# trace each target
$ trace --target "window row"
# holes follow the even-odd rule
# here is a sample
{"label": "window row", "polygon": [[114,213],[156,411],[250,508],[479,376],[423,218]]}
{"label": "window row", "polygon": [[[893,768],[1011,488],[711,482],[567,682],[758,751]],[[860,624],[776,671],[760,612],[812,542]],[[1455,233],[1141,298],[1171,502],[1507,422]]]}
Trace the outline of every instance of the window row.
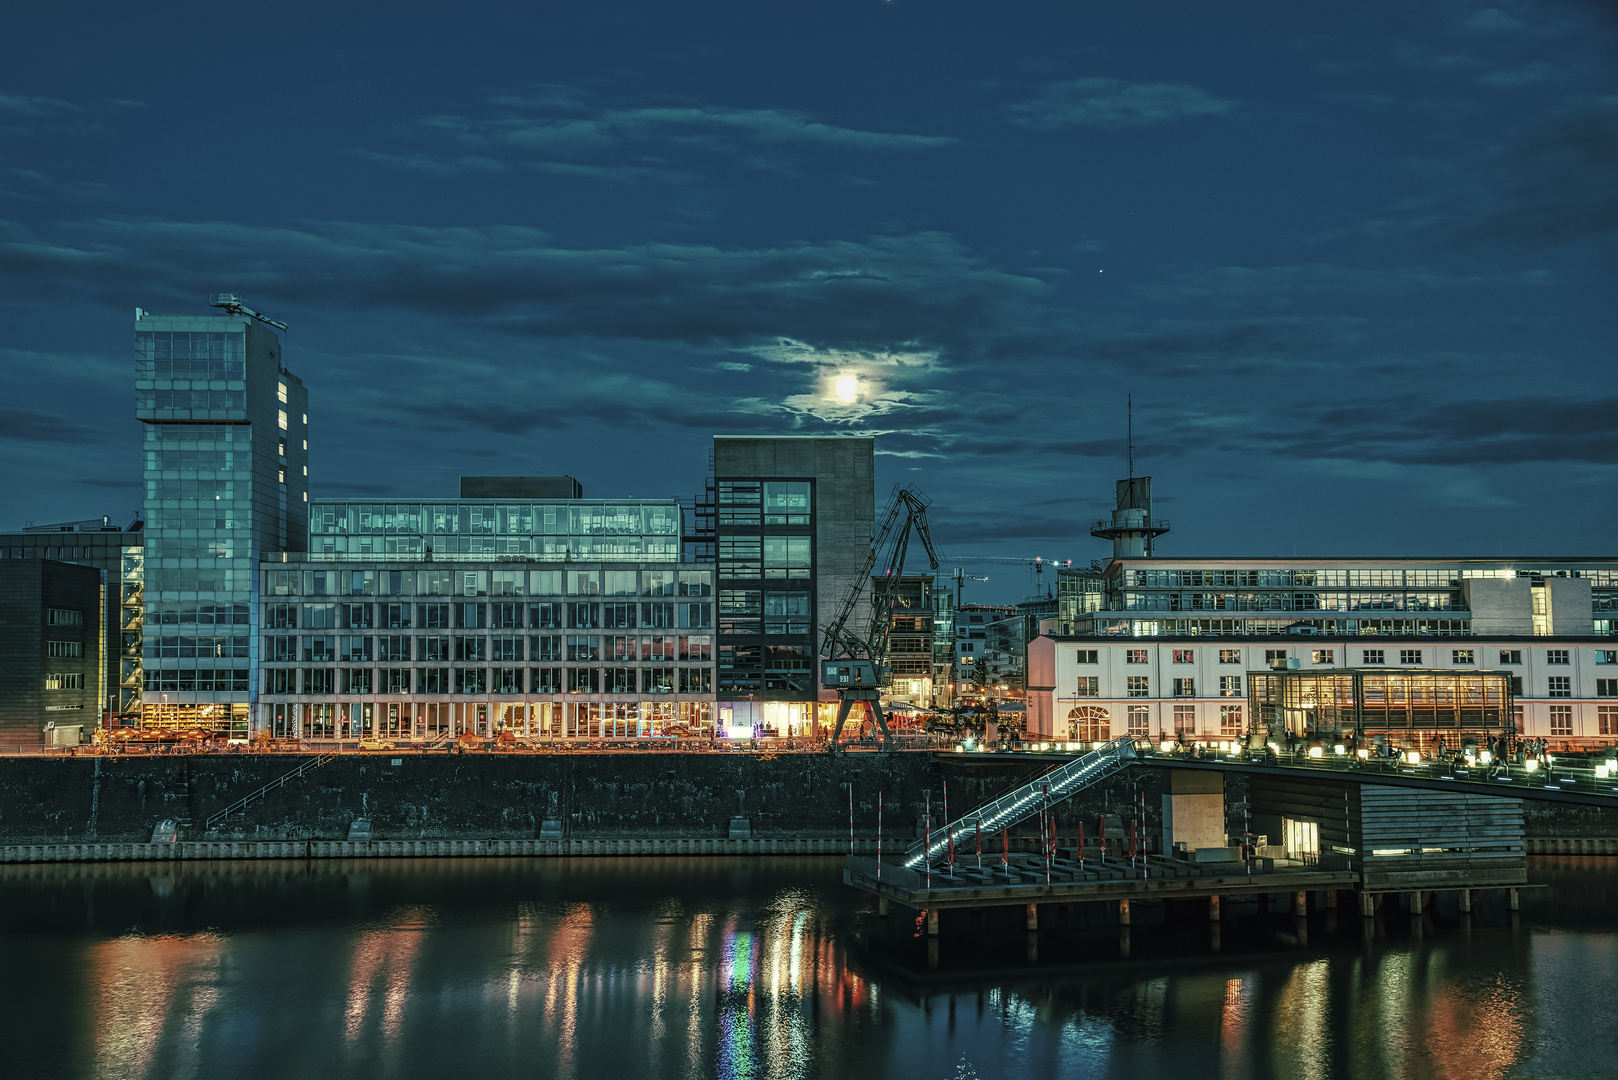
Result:
{"label": "window row", "polygon": [[205,693],[216,692],[247,693],[251,687],[248,670],[244,668],[232,669],[161,669],[147,668],[144,672],[144,690],[151,692],[190,692]]}
{"label": "window row", "polygon": [[422,570],[265,570],[264,594],[274,596],[631,596],[709,596],[713,589],[712,570],[646,569],[642,570],[588,569],[444,569]]}
{"label": "window row", "polygon": [[534,668],[506,667],[348,668],[265,669],[263,689],[264,695],[401,694],[706,694],[713,693],[713,672],[707,668],[645,667],[580,667]]}
{"label": "window row", "polygon": [[604,660],[628,662],[707,662],[713,659],[712,638],[706,635],[548,635],[527,637],[515,635],[302,635],[267,635],[264,640],[263,662],[359,662],[464,661],[521,662],[525,660],[585,662]]}
{"label": "window row", "polygon": [[580,629],[696,629],[712,627],[712,604],[677,602],[573,602],[527,603],[509,602],[397,603],[266,603],[263,623],[267,629]]}

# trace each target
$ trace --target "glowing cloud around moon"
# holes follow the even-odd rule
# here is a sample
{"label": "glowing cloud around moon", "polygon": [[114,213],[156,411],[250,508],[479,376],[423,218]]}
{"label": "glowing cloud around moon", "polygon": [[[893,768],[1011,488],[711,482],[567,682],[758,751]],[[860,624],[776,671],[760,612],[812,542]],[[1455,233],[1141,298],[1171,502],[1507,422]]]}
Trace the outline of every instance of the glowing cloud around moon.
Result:
{"label": "glowing cloud around moon", "polygon": [[844,403],[853,403],[858,396],[859,386],[857,377],[853,375],[843,375],[836,378],[835,383],[835,393],[838,400]]}

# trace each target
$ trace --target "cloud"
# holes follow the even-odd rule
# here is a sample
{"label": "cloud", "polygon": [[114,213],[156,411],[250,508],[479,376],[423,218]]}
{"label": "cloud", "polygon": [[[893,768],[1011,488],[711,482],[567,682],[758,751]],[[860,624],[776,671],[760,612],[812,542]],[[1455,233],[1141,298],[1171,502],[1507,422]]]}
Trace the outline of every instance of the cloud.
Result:
{"label": "cloud", "polygon": [[112,435],[102,428],[60,415],[25,409],[0,409],[0,440],[34,443],[77,444],[109,441]]}
{"label": "cloud", "polygon": [[200,296],[228,286],[266,303],[406,310],[477,323],[513,335],[548,338],[591,337],[741,349],[779,345],[783,337],[812,349],[852,350],[878,357],[927,352],[1017,323],[1016,309],[1047,292],[1045,283],[991,266],[948,236],[935,232],[751,249],[661,243],[590,249],[558,247],[538,230],[514,226],[455,228],[337,223],[268,227],[202,222],[102,220],[75,227],[66,238],[40,238],[16,226],[0,224],[0,272],[21,291],[56,294],[102,290],[121,304],[139,297]]}
{"label": "cloud", "polygon": [[402,154],[389,154],[354,147],[348,152],[362,160],[397,168],[407,171],[442,177],[458,176],[476,172],[491,173],[508,171],[511,166],[507,163],[487,156],[467,155],[451,158],[422,153]]}
{"label": "cloud", "polygon": [[1607,96],[1557,116],[1516,140],[1499,157],[1508,178],[1506,193],[1493,208],[1460,230],[1466,237],[1499,239],[1534,246],[1548,246],[1592,237],[1611,244],[1618,235],[1618,96]]}
{"label": "cloud", "polygon": [[1216,98],[1200,88],[1182,84],[1133,84],[1110,78],[1089,78],[1051,83],[1039,98],[1010,106],[1012,123],[1035,130],[1048,130],[1076,126],[1113,129],[1146,126],[1190,117],[1227,115],[1238,107],[1235,101]]}
{"label": "cloud", "polygon": [[1189,300],[1212,300],[1248,303],[1258,300],[1289,302],[1303,296],[1404,297],[1443,289],[1510,288],[1541,287],[1556,284],[1556,278],[1546,270],[1532,269],[1491,273],[1454,271],[1428,266],[1354,266],[1332,262],[1257,267],[1219,266],[1184,272],[1138,287],[1139,294],[1152,301],[1182,303]]}
{"label": "cloud", "polygon": [[1473,468],[1485,465],[1508,465],[1537,462],[1567,462],[1606,466],[1618,465],[1618,430],[1611,421],[1618,412],[1618,397],[1584,398],[1534,396],[1492,400],[1451,401],[1435,405],[1417,398],[1366,400],[1305,410],[1310,422],[1305,430],[1279,431],[1258,440],[1271,454]]}
{"label": "cloud", "polygon": [[823,150],[864,151],[912,151],[944,148],[960,141],[950,136],[870,131],[827,123],[798,110],[736,108],[713,106],[664,106],[589,110],[577,92],[551,88],[531,98],[503,94],[491,100],[502,112],[482,118],[443,114],[423,118],[417,126],[425,133],[448,138],[478,152],[471,157],[357,151],[362,158],[387,166],[436,175],[453,175],[489,168],[487,161],[510,160],[551,175],[610,181],[689,180],[689,173],[637,164],[587,165],[566,162],[658,142],[670,147],[735,153],[753,147],[745,162],[755,167],[791,173],[790,166],[755,150],[799,146]]}

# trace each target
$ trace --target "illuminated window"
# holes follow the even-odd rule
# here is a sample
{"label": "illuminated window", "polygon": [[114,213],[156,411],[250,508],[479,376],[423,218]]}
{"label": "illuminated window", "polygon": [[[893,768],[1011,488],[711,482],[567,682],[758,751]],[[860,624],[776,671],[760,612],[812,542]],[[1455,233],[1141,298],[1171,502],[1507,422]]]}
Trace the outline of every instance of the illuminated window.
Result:
{"label": "illuminated window", "polygon": [[283,382],[278,382],[278,401],[284,404],[288,402],[288,396],[287,385]]}
{"label": "illuminated window", "polygon": [[1128,734],[1137,738],[1146,736],[1149,731],[1149,708],[1145,706],[1129,706],[1127,716]]}
{"label": "illuminated window", "polygon": [[1618,735],[1618,707],[1612,706],[1600,706],[1598,710],[1599,735],[1610,736]]}
{"label": "illuminated window", "polygon": [[1312,655],[1312,663],[1317,664],[1334,664],[1334,650],[1313,650]]}
{"label": "illuminated window", "polygon": [[1145,664],[1149,662],[1148,651],[1143,649],[1138,650],[1134,649],[1126,650],[1126,663],[1133,664]]}
{"label": "illuminated window", "polygon": [[1550,732],[1552,736],[1569,736],[1573,735],[1572,712],[1572,706],[1550,706]]}
{"label": "illuminated window", "polygon": [[45,689],[49,691],[84,689],[84,675],[80,673],[46,673],[45,678]]}
{"label": "illuminated window", "polygon": [[1596,650],[1594,656],[1596,664],[1618,664],[1618,650]]}
{"label": "illuminated window", "polygon": [[1475,663],[1475,655],[1474,650],[1466,649],[1468,650],[1452,650],[1452,663],[1458,665],[1470,665]]}
{"label": "illuminated window", "polygon": [[1219,651],[1219,664],[1239,664],[1242,662],[1240,649],[1223,649]]}
{"label": "illuminated window", "polygon": [[1077,676],[1075,696],[1080,697],[1099,697],[1099,676]]}
{"label": "illuminated window", "polygon": [[278,425],[281,430],[287,430],[288,426],[288,413],[284,410],[278,410]]}
{"label": "illuminated window", "polygon": [[1219,680],[1219,692],[1221,697],[1240,697],[1242,692],[1242,680],[1240,676],[1222,676]]}
{"label": "illuminated window", "polygon": [[1186,705],[1177,705],[1173,707],[1174,717],[1174,730],[1178,733],[1182,732],[1195,735],[1196,729],[1196,711],[1194,706]]}
{"label": "illuminated window", "polygon": [[1127,697],[1149,697],[1149,678],[1144,676],[1132,676],[1127,678]]}
{"label": "illuminated window", "polygon": [[1194,650],[1188,649],[1177,649],[1172,651],[1172,662],[1176,664],[1189,664],[1194,663]]}
{"label": "illuminated window", "polygon": [[1174,697],[1196,697],[1194,678],[1175,678],[1172,685]]}

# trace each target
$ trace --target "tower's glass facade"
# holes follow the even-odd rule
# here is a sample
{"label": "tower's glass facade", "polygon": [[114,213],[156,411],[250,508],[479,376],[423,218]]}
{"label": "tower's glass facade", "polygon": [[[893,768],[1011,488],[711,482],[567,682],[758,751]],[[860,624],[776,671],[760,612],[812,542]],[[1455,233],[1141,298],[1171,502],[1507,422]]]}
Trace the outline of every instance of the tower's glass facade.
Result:
{"label": "tower's glass facade", "polygon": [[263,551],[303,551],[307,536],[307,395],[301,382],[282,367],[283,344],[273,329],[244,315],[160,316],[139,312],[136,325],[136,415],[144,424],[145,531],[142,725],[227,731],[238,738],[246,736],[258,636],[258,561]]}

